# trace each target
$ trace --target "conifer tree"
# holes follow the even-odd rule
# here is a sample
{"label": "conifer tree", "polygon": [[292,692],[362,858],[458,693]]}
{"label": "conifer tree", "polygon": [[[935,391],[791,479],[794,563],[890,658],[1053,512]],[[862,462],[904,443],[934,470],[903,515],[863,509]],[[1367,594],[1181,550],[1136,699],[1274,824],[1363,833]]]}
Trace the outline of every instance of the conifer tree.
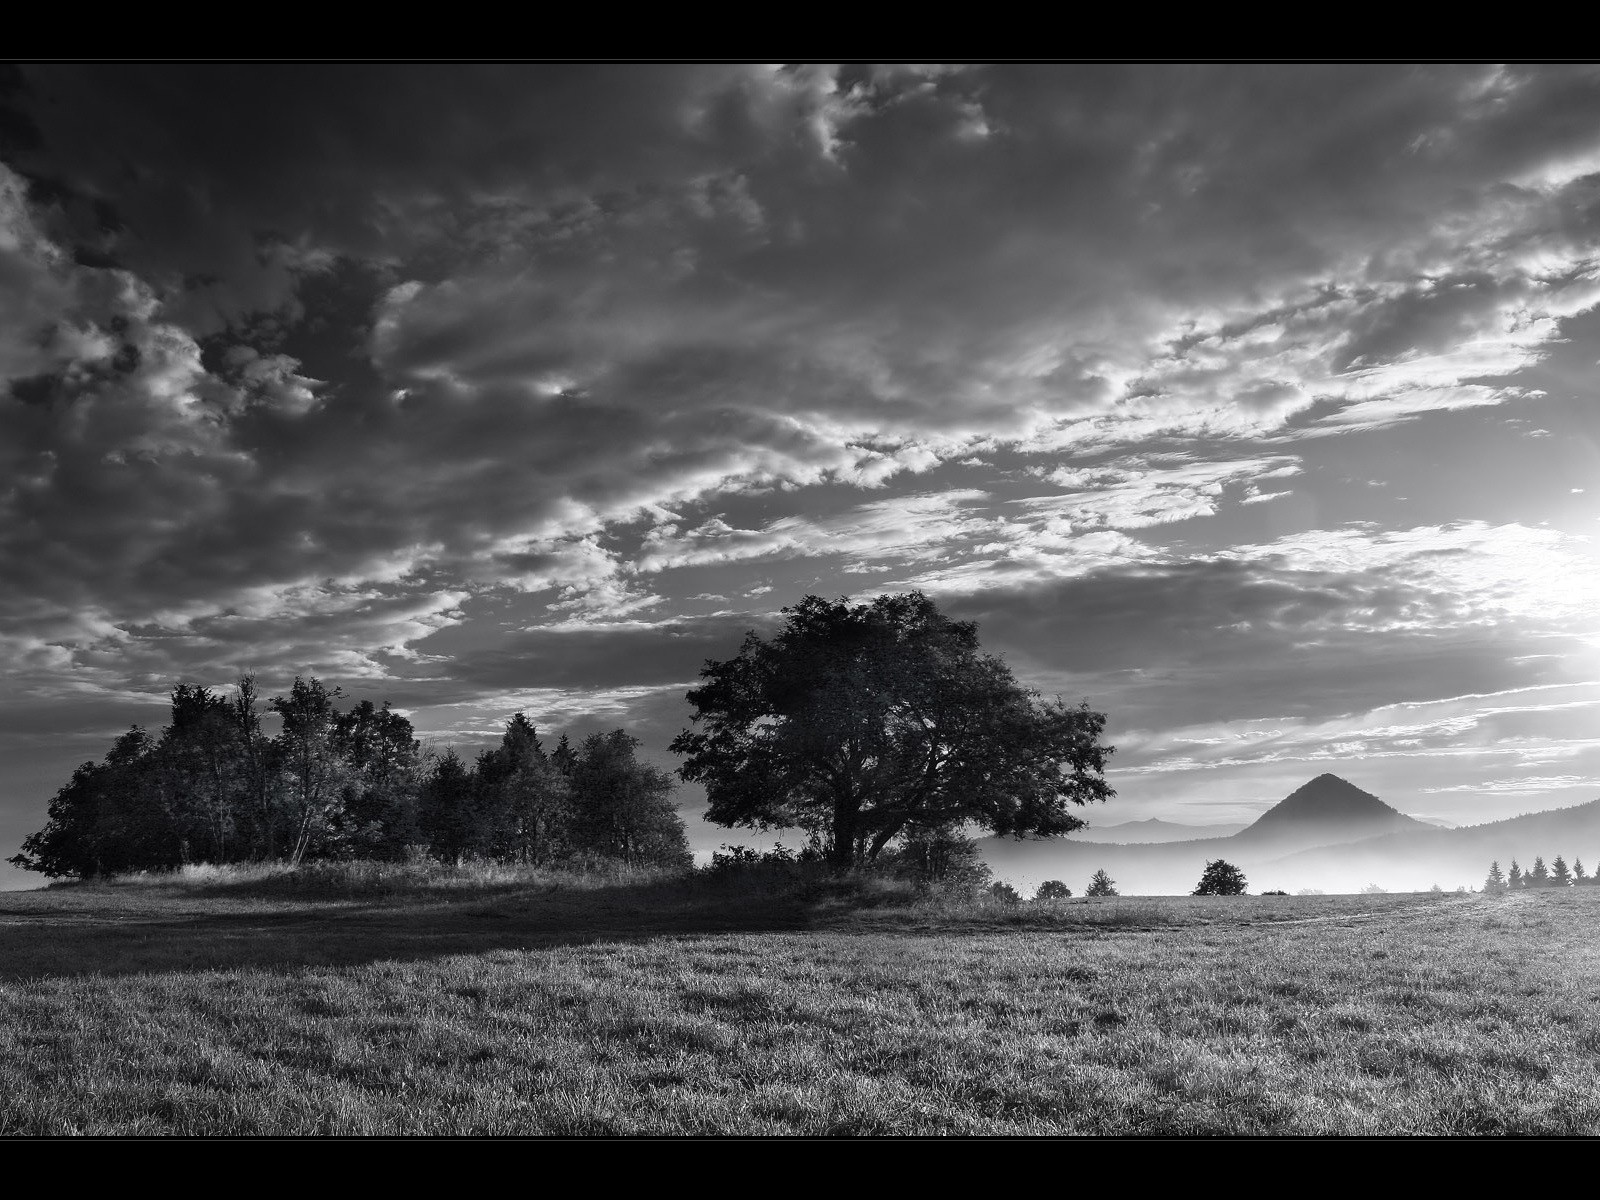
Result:
{"label": "conifer tree", "polygon": [[1092,877],[1086,892],[1087,896],[1115,896],[1119,894],[1115,887],[1115,881],[1102,869],[1098,869]]}
{"label": "conifer tree", "polygon": [[1533,867],[1525,876],[1525,887],[1541,887],[1548,886],[1550,879],[1550,873],[1541,856],[1536,856]]}
{"label": "conifer tree", "polygon": [[1512,890],[1520,889],[1525,886],[1524,875],[1514,857],[1511,862],[1508,878],[1508,885]]}
{"label": "conifer tree", "polygon": [[1572,867],[1574,886],[1584,886],[1590,882],[1586,871],[1581,862],[1581,858],[1575,857]]}
{"label": "conifer tree", "polygon": [[1564,888],[1571,885],[1571,873],[1563,857],[1558,854],[1551,863],[1549,886]]}
{"label": "conifer tree", "polygon": [[1505,877],[1500,868],[1497,859],[1491,863],[1491,867],[1485,881],[1484,888],[1485,892],[1498,892],[1505,889],[1506,883]]}
{"label": "conifer tree", "polygon": [[567,733],[562,733],[555,748],[550,757],[550,761],[563,776],[571,777],[576,766],[577,756],[571,745]]}

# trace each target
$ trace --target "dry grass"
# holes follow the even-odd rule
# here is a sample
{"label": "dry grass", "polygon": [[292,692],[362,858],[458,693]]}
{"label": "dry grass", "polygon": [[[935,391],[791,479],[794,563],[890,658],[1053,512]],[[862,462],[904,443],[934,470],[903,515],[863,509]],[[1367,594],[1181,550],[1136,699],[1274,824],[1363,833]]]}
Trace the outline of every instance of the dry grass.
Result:
{"label": "dry grass", "polygon": [[1594,1062],[1600,1047],[1600,894],[1593,890],[1494,897],[1384,896],[1116,899],[1031,906],[921,904],[892,887],[863,907],[843,888],[776,901],[729,882],[523,878],[471,888],[390,876],[382,894],[291,887],[266,874],[58,888],[0,898],[0,1131],[11,1133],[406,1134],[916,1134],[1591,1133],[1600,1126]]}

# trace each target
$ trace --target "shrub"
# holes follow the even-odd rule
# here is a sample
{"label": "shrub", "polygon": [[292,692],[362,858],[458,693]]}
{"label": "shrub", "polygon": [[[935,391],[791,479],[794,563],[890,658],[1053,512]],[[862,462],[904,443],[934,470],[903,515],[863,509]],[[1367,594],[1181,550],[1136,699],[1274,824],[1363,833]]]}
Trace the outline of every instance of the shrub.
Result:
{"label": "shrub", "polygon": [[922,889],[968,898],[978,895],[989,885],[993,874],[982,858],[975,842],[947,828],[918,829],[906,836],[899,848],[880,854],[876,867],[897,878],[912,882]]}
{"label": "shrub", "polygon": [[987,890],[987,894],[995,900],[1009,907],[1021,905],[1021,898],[1018,892],[1010,885],[1002,881],[994,881]]}
{"label": "shrub", "polygon": [[1037,901],[1053,901],[1072,897],[1072,890],[1061,880],[1047,880],[1040,884],[1033,898]]}

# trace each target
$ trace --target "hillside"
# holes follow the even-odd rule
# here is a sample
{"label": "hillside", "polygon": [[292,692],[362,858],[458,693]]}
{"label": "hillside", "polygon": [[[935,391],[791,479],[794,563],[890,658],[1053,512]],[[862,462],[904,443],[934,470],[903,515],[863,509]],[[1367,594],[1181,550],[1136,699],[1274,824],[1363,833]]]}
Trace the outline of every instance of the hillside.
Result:
{"label": "hillside", "polygon": [[1147,844],[1186,841],[1231,836],[1246,827],[1240,824],[1198,825],[1166,821],[1156,818],[1105,825],[1093,825],[1072,835],[1073,839],[1100,844]]}
{"label": "hillside", "polygon": [[1090,844],[1071,837],[1054,842],[986,839],[979,845],[997,876],[1023,887],[1034,887],[1045,879],[1060,878],[1080,894],[1095,869],[1106,869],[1124,894],[1177,895],[1191,891],[1208,861],[1223,857],[1246,872],[1250,890],[1314,888],[1329,892],[1354,892],[1372,883],[1390,890],[1423,890],[1435,883],[1447,889],[1480,886],[1493,858],[1506,870],[1513,856],[1526,868],[1538,854],[1548,862],[1556,855],[1581,858],[1591,871],[1600,866],[1600,803],[1599,799],[1581,806],[1520,816],[1491,823],[1447,829],[1415,821],[1392,832],[1312,847],[1275,837],[1242,835],[1149,845]]}
{"label": "hillside", "polygon": [[1480,825],[1395,833],[1354,843],[1303,850],[1262,866],[1272,874],[1307,881],[1296,886],[1324,887],[1318,880],[1341,881],[1356,877],[1387,887],[1424,887],[1435,881],[1448,888],[1460,883],[1479,887],[1493,859],[1507,871],[1513,858],[1526,869],[1537,855],[1549,862],[1559,853],[1570,863],[1577,857],[1591,870],[1600,862],[1600,799],[1569,808],[1523,815]]}
{"label": "hillside", "polygon": [[1238,842],[1252,846],[1306,847],[1358,841],[1383,834],[1424,831],[1431,828],[1387,805],[1376,797],[1332,773],[1324,773],[1298,788],[1237,835]]}

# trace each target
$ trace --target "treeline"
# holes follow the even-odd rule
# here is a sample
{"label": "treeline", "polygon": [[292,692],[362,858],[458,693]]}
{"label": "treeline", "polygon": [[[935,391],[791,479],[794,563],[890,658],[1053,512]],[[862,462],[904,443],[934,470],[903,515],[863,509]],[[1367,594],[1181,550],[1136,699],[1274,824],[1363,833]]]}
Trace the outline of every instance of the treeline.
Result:
{"label": "treeline", "polygon": [[[170,722],[157,737],[136,725],[118,739],[101,762],[84,762],[50,803],[47,826],[27,838],[12,864],[53,877],[86,877],[178,867],[182,864],[324,859],[399,859],[423,853],[448,862],[474,858],[540,863],[599,857],[639,865],[686,867],[692,862],[682,821],[671,803],[672,778],[637,758],[638,740],[621,730],[590,735],[574,748],[564,733],[549,752],[521,712],[509,719],[500,744],[466,763],[453,751],[425,754],[405,716],[365,700],[341,712],[342,690],[297,677],[288,695],[273,697],[262,709],[253,677],[245,675],[231,696],[183,683],[171,692]],[[262,729],[265,712],[279,715],[282,728],[272,737]]]}
{"label": "treeline", "polygon": [[1532,867],[1525,872],[1513,858],[1508,872],[1502,872],[1498,860],[1493,861],[1483,887],[1487,892],[1549,887],[1593,886],[1600,883],[1600,877],[1590,876],[1579,858],[1575,857],[1570,869],[1562,856],[1557,855],[1547,867],[1541,856],[1536,856]]}

